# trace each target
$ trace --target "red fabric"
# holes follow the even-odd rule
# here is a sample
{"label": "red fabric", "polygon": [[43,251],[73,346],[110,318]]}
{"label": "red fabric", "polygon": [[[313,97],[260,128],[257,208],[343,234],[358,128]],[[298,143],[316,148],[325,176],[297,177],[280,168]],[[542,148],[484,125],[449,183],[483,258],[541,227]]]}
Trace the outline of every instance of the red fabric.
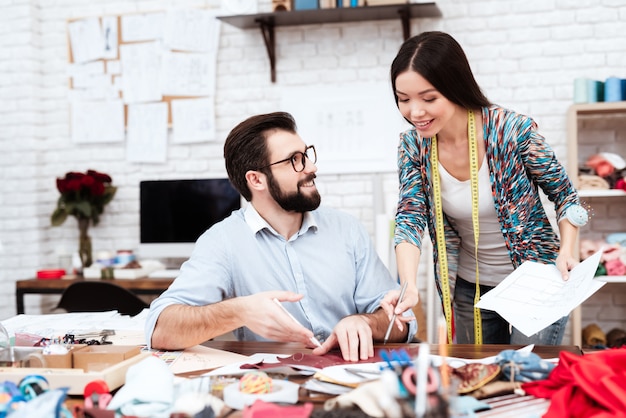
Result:
{"label": "red fabric", "polygon": [[303,405],[287,406],[283,406],[270,403],[257,399],[253,404],[244,408],[243,415],[244,418],[275,418],[279,417],[300,418],[309,418],[313,410],[313,403],[308,402]]}
{"label": "red fabric", "polygon": [[626,348],[616,348],[581,356],[567,352],[561,352],[559,363],[551,373],[547,379],[523,384],[522,389],[527,393],[542,398],[551,398],[551,404],[544,418],[578,417],[583,418],[626,417]]}

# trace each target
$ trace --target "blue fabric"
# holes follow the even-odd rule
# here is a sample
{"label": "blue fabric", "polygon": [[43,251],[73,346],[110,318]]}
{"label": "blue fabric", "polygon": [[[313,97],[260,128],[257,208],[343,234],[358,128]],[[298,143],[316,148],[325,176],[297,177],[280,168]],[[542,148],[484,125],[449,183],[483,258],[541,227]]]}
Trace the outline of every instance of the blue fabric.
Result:
{"label": "blue fabric", "polygon": [[528,382],[547,379],[550,372],[554,369],[555,365],[540,358],[537,354],[530,352],[522,352],[510,349],[501,351],[496,357],[495,361],[501,368],[502,373],[507,381],[511,379],[520,382]]}
{"label": "blue fabric", "polygon": [[[388,290],[400,288],[376,253],[370,237],[360,222],[350,215],[334,209],[321,207],[314,211],[306,213],[300,230],[288,240],[277,233],[249,204],[212,227],[199,238],[190,259],[181,266],[181,274],[160,297],[152,302],[146,324],[146,335],[149,343],[157,319],[164,308],[173,304],[184,304],[198,306],[214,303],[227,299],[273,290],[286,290],[304,294],[304,298],[296,303],[284,303],[285,308],[302,324],[310,329],[320,341],[326,340],[340,319],[358,313],[373,313]],[[239,340],[265,340],[244,327],[234,331]],[[416,321],[410,321],[408,342],[412,340],[417,328]],[[404,315],[414,316],[409,309]]]}

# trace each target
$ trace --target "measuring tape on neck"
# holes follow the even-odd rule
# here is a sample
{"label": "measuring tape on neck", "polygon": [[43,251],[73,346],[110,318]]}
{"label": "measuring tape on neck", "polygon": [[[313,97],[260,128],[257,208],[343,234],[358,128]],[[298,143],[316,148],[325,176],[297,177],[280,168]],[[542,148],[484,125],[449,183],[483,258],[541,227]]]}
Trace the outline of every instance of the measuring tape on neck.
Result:
{"label": "measuring tape on neck", "polygon": [[[446,319],[448,339],[449,343],[453,341],[452,328],[452,309],[449,282],[447,256],[445,241],[441,195],[440,177],[438,167],[438,157],[437,140],[436,135],[432,137],[431,160],[435,209],[438,258],[442,283],[443,308]],[[478,202],[478,155],[474,113],[468,109],[468,135],[470,159],[470,180],[472,203],[472,218],[475,246],[476,272],[476,288],[474,300],[474,326],[475,344],[482,344],[482,326],[480,309],[475,306],[480,298],[478,259],[479,225]]]}

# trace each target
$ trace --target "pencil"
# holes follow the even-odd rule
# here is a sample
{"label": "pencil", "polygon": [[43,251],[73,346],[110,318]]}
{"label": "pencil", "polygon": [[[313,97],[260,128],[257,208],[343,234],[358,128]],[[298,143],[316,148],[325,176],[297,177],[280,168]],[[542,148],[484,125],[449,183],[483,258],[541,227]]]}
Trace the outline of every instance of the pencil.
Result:
{"label": "pencil", "polygon": [[[299,321],[287,310],[277,298],[273,298],[273,301],[297,324],[301,325]],[[310,337],[310,341],[317,347],[321,347],[321,343],[315,336],[311,336],[313,337]]]}
{"label": "pencil", "polygon": [[[388,340],[395,321],[397,316],[394,311],[394,313],[385,334],[383,344],[386,344]],[[408,283],[409,282],[405,282],[402,287],[401,290],[398,301],[398,304],[403,301],[406,290]]]}

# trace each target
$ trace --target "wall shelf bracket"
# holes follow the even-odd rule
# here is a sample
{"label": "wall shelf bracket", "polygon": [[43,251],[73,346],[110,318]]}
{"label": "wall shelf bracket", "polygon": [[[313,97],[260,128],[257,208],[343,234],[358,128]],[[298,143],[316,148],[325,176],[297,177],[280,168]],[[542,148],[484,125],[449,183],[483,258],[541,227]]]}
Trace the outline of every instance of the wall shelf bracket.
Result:
{"label": "wall shelf bracket", "polygon": [[256,20],[258,22],[263,38],[270,63],[271,79],[272,83],[276,82],[276,57],[275,34],[275,25],[273,19],[269,18],[260,18]]}

